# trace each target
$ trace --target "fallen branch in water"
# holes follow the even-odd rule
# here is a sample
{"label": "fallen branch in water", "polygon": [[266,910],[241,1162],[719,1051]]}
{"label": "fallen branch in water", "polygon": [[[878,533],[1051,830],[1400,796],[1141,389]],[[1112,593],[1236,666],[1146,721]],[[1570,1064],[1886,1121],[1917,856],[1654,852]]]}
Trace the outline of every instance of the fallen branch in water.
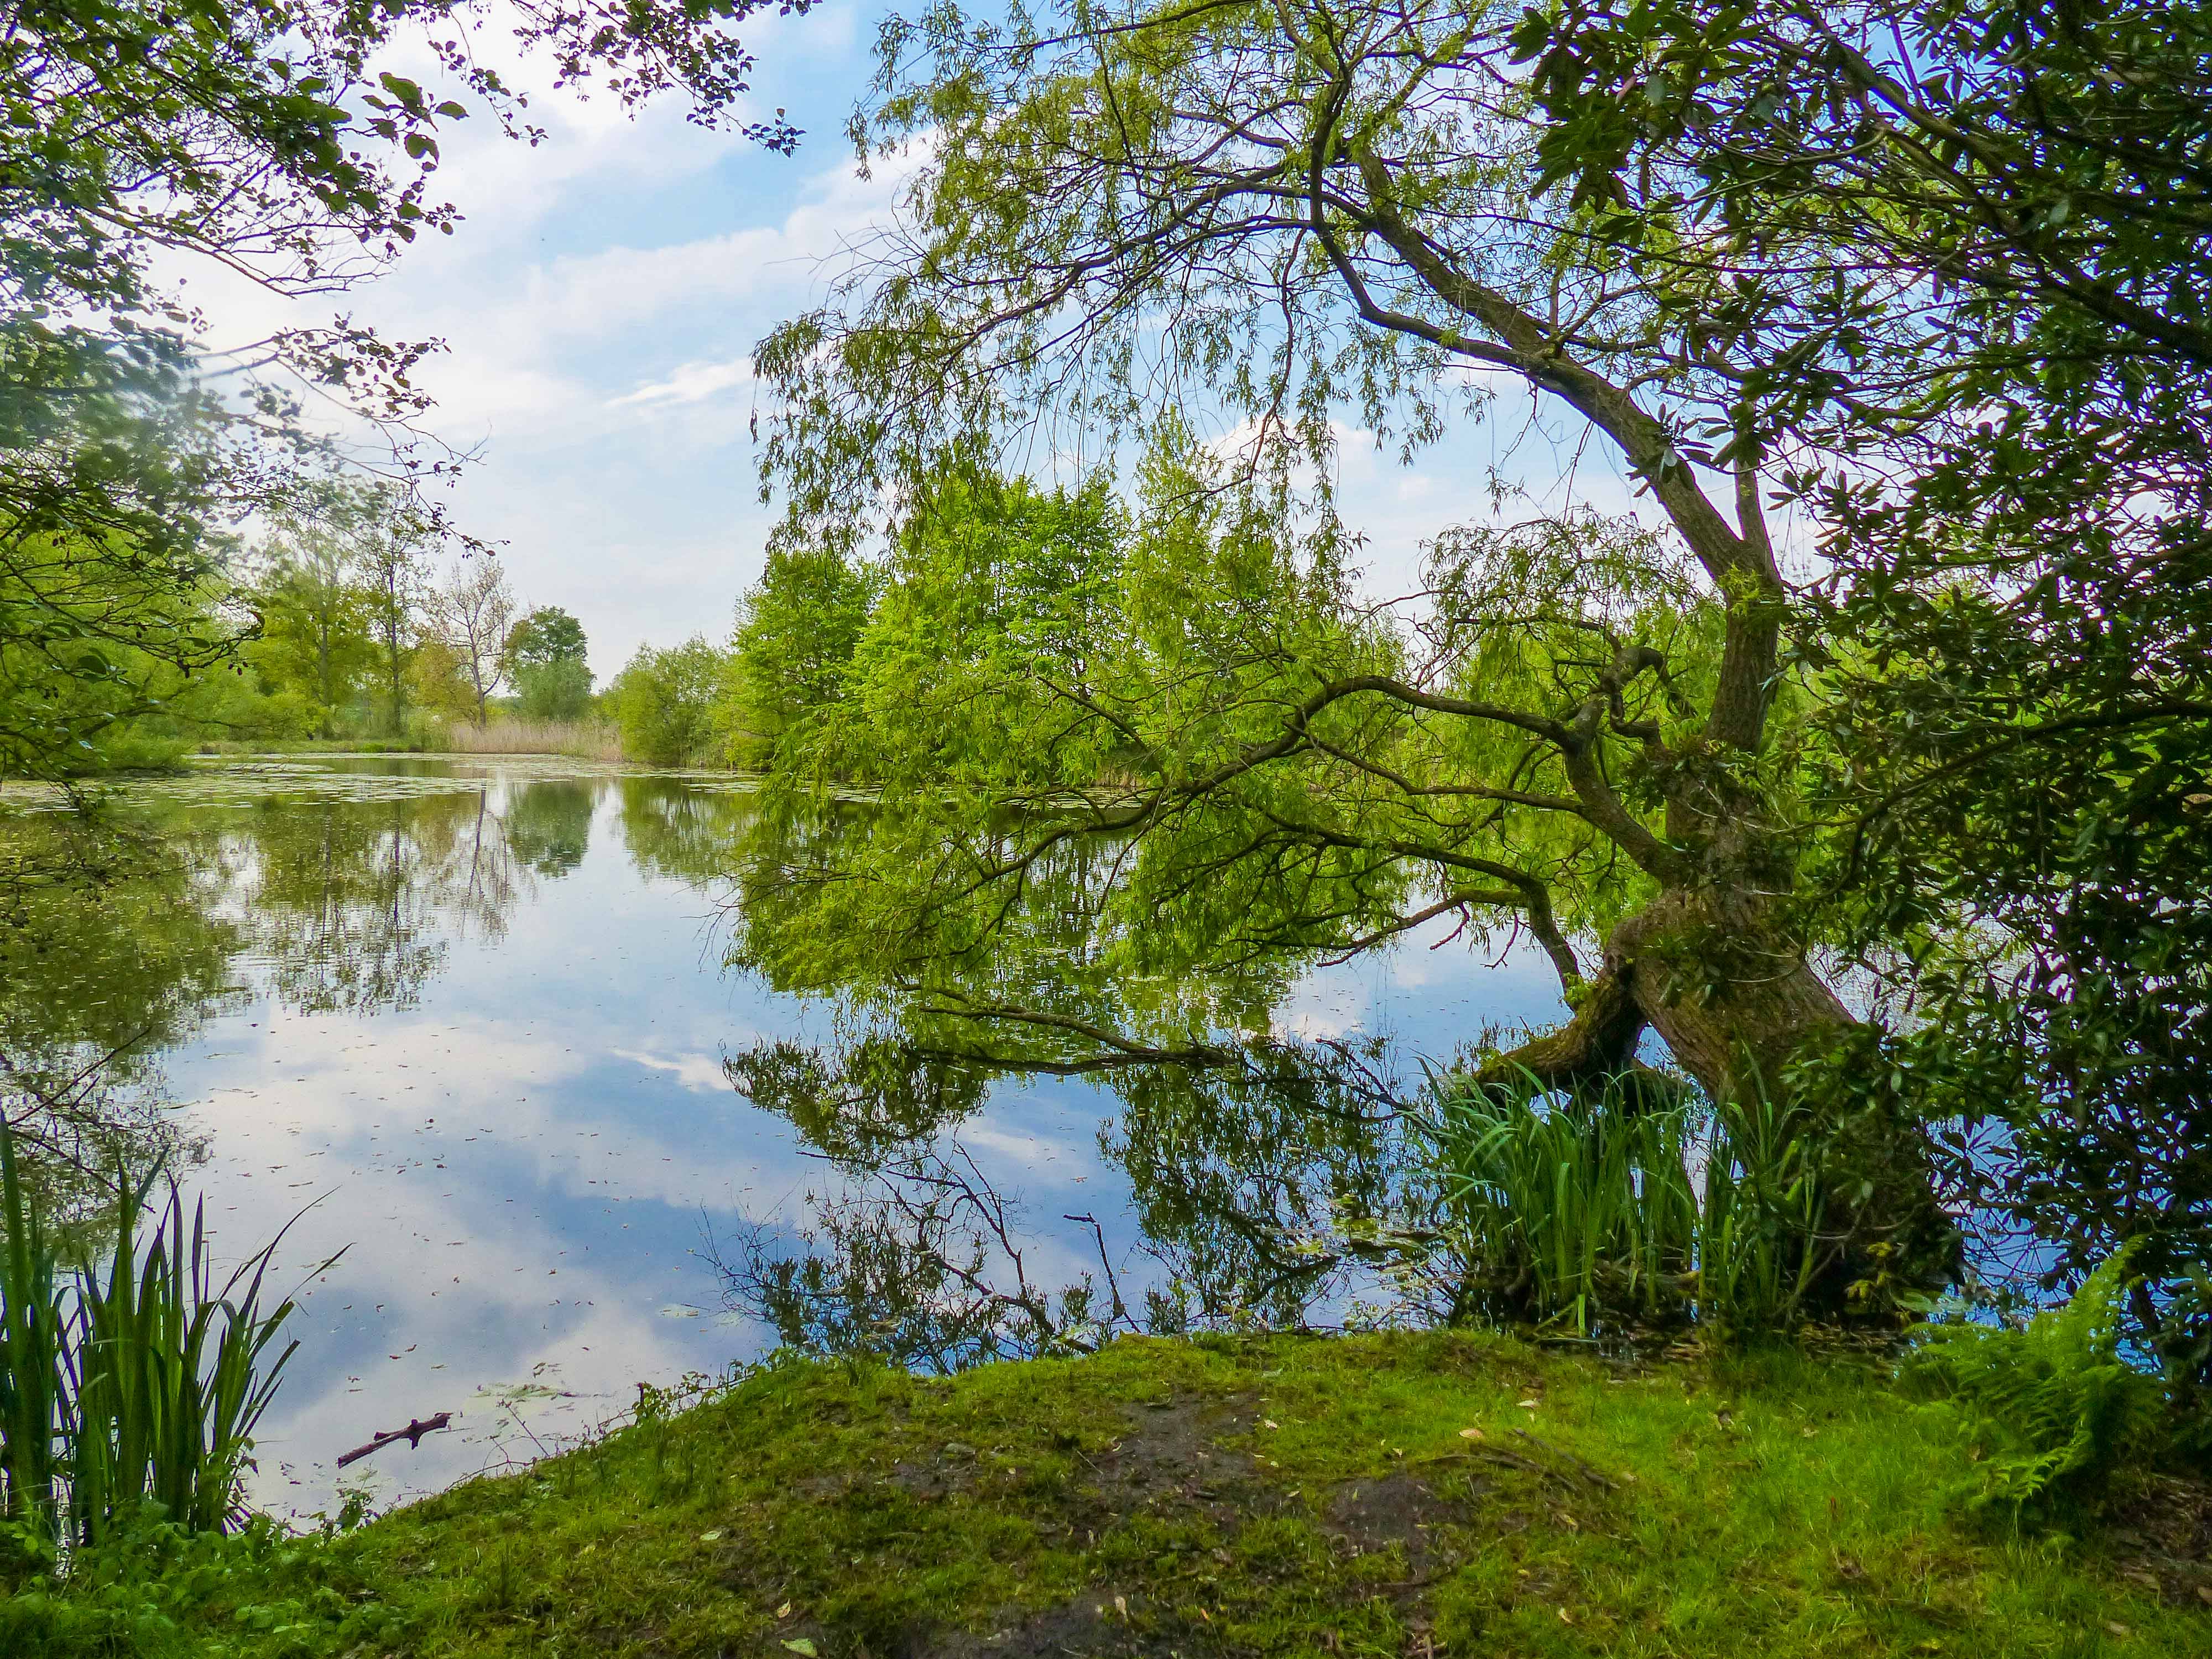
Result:
{"label": "fallen branch in water", "polygon": [[414,1448],[418,1447],[421,1437],[425,1434],[447,1428],[450,1425],[451,1412],[441,1412],[428,1419],[410,1420],[405,1427],[377,1434],[371,1441],[339,1455],[336,1461],[337,1467],[342,1468],[368,1455],[387,1444],[404,1438]]}

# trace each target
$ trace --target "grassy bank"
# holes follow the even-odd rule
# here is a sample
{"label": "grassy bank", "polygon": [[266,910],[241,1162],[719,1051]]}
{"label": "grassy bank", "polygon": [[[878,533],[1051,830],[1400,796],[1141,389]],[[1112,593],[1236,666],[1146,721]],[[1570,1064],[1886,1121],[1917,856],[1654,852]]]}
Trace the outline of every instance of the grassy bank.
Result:
{"label": "grassy bank", "polygon": [[1940,1416],[1899,1398],[1871,1369],[1790,1358],[1620,1370],[1480,1335],[1192,1343],[1126,1340],[1093,1360],[999,1365],[944,1382],[835,1364],[771,1369],[689,1412],[649,1419],[516,1476],[478,1480],[347,1533],[306,1540],[262,1535],[179,1546],[164,1577],[111,1562],[83,1574],[65,1601],[27,1592],[0,1606],[0,1649],[13,1656],[234,1652],[244,1656],[659,1656],[1263,1655],[2200,1655],[2212,1644],[2205,1516],[2194,1490],[2139,1476],[2130,1516],[2077,1539],[2014,1540],[1960,1522],[1944,1490],[1972,1468]]}

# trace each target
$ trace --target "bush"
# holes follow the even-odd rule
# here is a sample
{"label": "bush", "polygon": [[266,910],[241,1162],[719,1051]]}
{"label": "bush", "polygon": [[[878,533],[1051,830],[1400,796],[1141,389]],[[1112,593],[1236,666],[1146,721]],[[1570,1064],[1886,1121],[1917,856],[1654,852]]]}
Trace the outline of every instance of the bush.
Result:
{"label": "bush", "polygon": [[1907,1385],[1936,1396],[1956,1418],[1978,1471],[1960,1493],[1976,1509],[2008,1508],[2014,1521],[2075,1507],[2094,1498],[2130,1443],[2149,1436],[2155,1425],[2160,1395],[2156,1380],[2130,1367],[2119,1351],[2131,1248],[2107,1258],[2062,1307],[2037,1314],[2022,1329],[1961,1324],[1932,1327],[1899,1369]]}

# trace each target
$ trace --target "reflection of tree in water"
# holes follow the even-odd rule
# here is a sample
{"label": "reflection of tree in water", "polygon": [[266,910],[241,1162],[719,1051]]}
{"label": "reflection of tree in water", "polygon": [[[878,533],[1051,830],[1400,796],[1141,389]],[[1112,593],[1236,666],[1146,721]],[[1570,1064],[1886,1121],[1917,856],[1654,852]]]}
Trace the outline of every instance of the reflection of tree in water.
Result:
{"label": "reflection of tree in water", "polygon": [[237,924],[211,906],[210,882],[171,822],[137,827],[139,833],[104,837],[100,866],[48,854],[77,830],[64,814],[22,813],[0,823],[0,1109],[27,1146],[27,1158],[56,1213],[67,1217],[95,1200],[118,1161],[137,1170],[191,1158],[199,1149],[180,1132],[159,1058],[164,1050],[191,1035],[204,1018],[240,998],[231,964],[243,941]]}
{"label": "reflection of tree in water", "polygon": [[[787,1341],[836,1346],[881,1339],[930,1362],[1076,1340],[1118,1301],[1122,1322],[1158,1328],[1298,1325],[1344,1316],[1354,1293],[1436,1311],[1431,1287],[1405,1275],[1422,1196],[1407,1189],[1407,1123],[1378,1046],[1302,1042],[1278,1029],[1277,1014],[1302,967],[1279,951],[1195,969],[1191,943],[1109,920],[1098,896],[1129,876],[1121,849],[1097,841],[1072,842],[1030,859],[1018,893],[1000,892],[988,915],[892,915],[876,902],[866,866],[828,854],[843,837],[876,834],[881,813],[866,804],[756,798],[718,818],[720,867],[737,872],[730,957],[783,991],[837,996],[845,1041],[826,1051],[769,1044],[732,1059],[731,1078],[743,1093],[791,1121],[843,1180],[793,1241],[750,1233],[731,1263],[735,1298],[769,1318]],[[1101,1153],[1128,1176],[1141,1237],[1122,1297],[1078,1282],[1073,1337],[1051,1297],[1042,1301],[995,1223],[1006,1213],[958,1150],[957,1124],[974,1113],[991,1078],[1092,1079],[1119,1101],[1101,1133]],[[1242,924],[1185,896],[1172,926],[1203,926],[1233,942]],[[1001,831],[1007,848],[1028,844],[1034,828],[1010,812]],[[1318,915],[1345,901],[1319,878],[1307,896]]]}
{"label": "reflection of tree in water", "polygon": [[878,1035],[831,1053],[788,1043],[762,1045],[728,1061],[732,1084],[756,1103],[787,1117],[823,1155],[837,1182],[806,1197],[807,1218],[791,1231],[751,1224],[724,1242],[718,1258],[731,1304],[768,1322],[785,1345],[828,1352],[872,1352],[901,1364],[945,1371],[1000,1358],[1088,1350],[1115,1329],[1300,1328],[1328,1316],[1375,1318],[1387,1310],[1346,1304],[1364,1286],[1432,1316],[1443,1302],[1425,1280],[1366,1269],[1360,1254],[1390,1258],[1381,1241],[1407,1237],[1386,1223],[1416,1200],[1402,1187],[1402,1131],[1388,1082],[1368,1054],[1341,1046],[1254,1047],[1236,1063],[1212,1067],[1145,1062],[1114,1068],[1106,1079],[1124,1109],[1100,1130],[1101,1153],[1130,1180],[1141,1236],[1116,1255],[1100,1221],[1089,1214],[1059,1217],[1066,1241],[1094,1255],[1097,1267],[1062,1285],[1042,1282],[1030,1263],[1043,1247],[1016,1198],[997,1191],[959,1140],[957,1125],[980,1106],[988,1074]]}
{"label": "reflection of tree in water", "polygon": [[753,832],[760,817],[757,797],[749,790],[701,787],[667,779],[630,776],[619,779],[620,822],[628,852],[642,873],[698,884],[720,884],[726,874],[732,849]]}
{"label": "reflection of tree in water", "polygon": [[367,799],[270,799],[245,813],[212,816],[187,806],[133,803],[110,847],[129,849],[94,879],[33,878],[68,861],[45,855],[45,843],[72,832],[64,814],[17,814],[0,823],[0,1103],[52,1171],[111,1170],[118,1156],[140,1170],[183,1150],[168,1096],[161,1056],[191,1036],[205,1018],[250,997],[249,963],[264,970],[267,992],[283,1006],[312,1013],[411,1007],[446,962],[453,937],[499,938],[532,869],[555,874],[573,867],[591,805],[588,791],[525,789],[529,870],[518,862],[507,824],[477,788]]}
{"label": "reflection of tree in water", "polygon": [[366,801],[270,802],[225,839],[234,874],[229,898],[246,919],[255,950],[270,966],[272,992],[283,1005],[307,1012],[370,1012],[417,1006],[424,986],[443,969],[453,939],[504,937],[513,908],[538,876],[558,878],[577,868],[586,849],[597,786],[569,781],[540,781],[520,787],[499,808],[479,789]]}
{"label": "reflection of tree in water", "polygon": [[514,894],[514,875],[501,830],[481,793],[368,802],[266,803],[243,828],[225,837],[225,851],[235,872],[230,896],[245,919],[255,953],[268,964],[270,992],[282,1006],[308,1013],[367,1013],[416,1006],[423,986],[443,968],[447,954],[447,928],[476,926],[489,937],[499,937]]}
{"label": "reflection of tree in water", "polygon": [[592,816],[600,789],[597,781],[545,780],[528,783],[509,793],[502,809],[507,846],[514,859],[538,875],[558,878],[570,873],[581,864],[588,849]]}

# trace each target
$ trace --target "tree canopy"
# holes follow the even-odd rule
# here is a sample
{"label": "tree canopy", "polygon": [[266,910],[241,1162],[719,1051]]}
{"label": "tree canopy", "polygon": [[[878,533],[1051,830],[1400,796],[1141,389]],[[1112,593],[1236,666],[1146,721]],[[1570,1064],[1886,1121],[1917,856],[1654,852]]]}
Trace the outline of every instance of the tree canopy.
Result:
{"label": "tree canopy", "polygon": [[[733,29],[761,9],[755,0],[714,0],[680,9],[538,0],[495,9],[474,0],[413,0],[372,7],[301,0],[181,9],[142,0],[15,6],[0,54],[0,652],[9,659],[0,714],[0,763],[49,776],[76,763],[88,739],[79,717],[96,706],[110,721],[149,712],[148,664],[190,677],[229,654],[237,635],[207,605],[228,568],[226,531],[249,513],[277,507],[362,457],[320,419],[334,404],[384,440],[367,458],[404,486],[447,471],[458,459],[423,436],[426,403],[412,372],[428,345],[386,340],[343,318],[255,341],[211,342],[182,282],[197,264],[212,264],[289,297],[335,296],[381,268],[423,231],[452,232],[458,216],[432,191],[442,132],[474,112],[530,140],[527,104],[474,50],[472,36],[496,18],[521,48],[548,56],[564,86],[597,88],[629,108],[660,94],[681,96],[702,125],[728,121],[755,64]],[[745,129],[769,147],[788,151],[799,136],[781,117]],[[404,50],[434,66],[418,80],[387,67]],[[424,494],[415,507],[438,523],[442,508]],[[810,0],[779,0],[781,12],[805,11]]]}
{"label": "tree canopy", "polygon": [[[945,8],[884,26],[878,83],[854,126],[864,155],[907,151],[915,168],[896,232],[763,346],[769,482],[788,506],[777,556],[844,554],[884,574],[882,596],[793,779],[860,769],[886,780],[886,810],[863,858],[805,842],[756,851],[749,877],[829,919],[866,979],[910,1010],[997,1018],[1060,1064],[1216,1042],[1226,1007],[1152,1006],[1126,988],[1184,969],[1363,950],[1443,915],[1535,938],[1558,968],[1572,1018],[1474,1069],[1577,1090],[1631,1068],[1647,1030],[1711,1092],[1771,1091],[1819,1124],[1859,1188],[1857,1283],[1946,1268],[1919,1115],[1936,1111],[1936,1070],[1836,1063],[1883,1039],[1837,996],[1838,949],[1877,968],[1899,997],[1956,987],[1951,1007],[2018,1010],[2039,960],[2136,990],[2130,1054],[2194,973],[2203,720],[2195,570],[2203,477],[2191,326],[2204,227],[2157,202],[2192,176],[2196,125],[2130,89],[2165,70],[2186,89],[2203,68],[2142,9],[2063,28],[1996,8],[1562,9],[1229,5],[979,19]],[[1351,584],[1329,462],[1347,422],[1410,455],[1467,420],[1498,419],[1509,389],[1583,423],[1650,503],[1640,522],[1504,512],[1441,537],[1413,603],[1378,608]],[[898,620],[957,617],[912,558],[980,434],[998,456],[1142,448],[1134,528],[983,641]],[[2087,763],[2067,841],[2029,787],[2062,751]],[[2155,915],[2165,954],[2113,975],[2126,921]],[[1784,505],[1824,539],[1792,576],[1771,526]],[[833,976],[828,945],[764,947],[794,982]],[[2188,1206],[2166,1155],[2121,1184]],[[1098,975],[1028,971],[1030,930]],[[2051,908],[2094,865],[2100,920]],[[2042,1101],[2080,1081],[2079,1063],[2047,1047]],[[1224,433],[1208,447],[1161,428],[1163,405]],[[860,696],[879,659],[904,696]],[[951,550],[971,591],[992,557]],[[1052,635],[1063,616],[1094,631],[1072,651]]]}

